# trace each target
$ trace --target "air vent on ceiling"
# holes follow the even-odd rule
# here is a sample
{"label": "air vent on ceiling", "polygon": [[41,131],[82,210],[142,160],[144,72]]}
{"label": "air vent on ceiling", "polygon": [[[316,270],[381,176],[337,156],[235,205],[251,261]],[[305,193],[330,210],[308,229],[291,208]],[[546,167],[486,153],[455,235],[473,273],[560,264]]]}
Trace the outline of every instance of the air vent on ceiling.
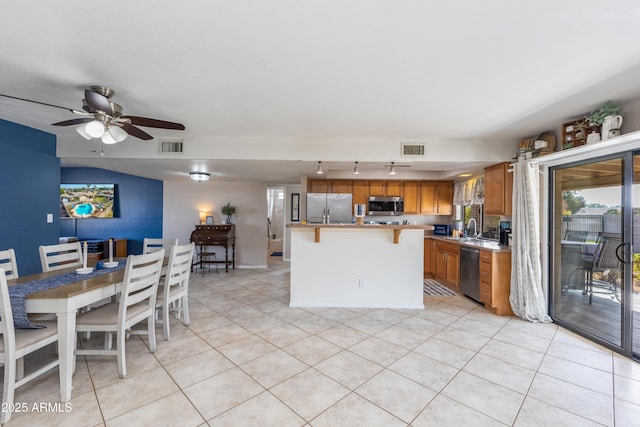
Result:
{"label": "air vent on ceiling", "polygon": [[425,146],[421,144],[411,144],[403,143],[402,146],[402,156],[424,156],[425,154]]}
{"label": "air vent on ceiling", "polygon": [[161,153],[183,153],[183,144],[184,142],[180,140],[164,140],[162,141],[161,142]]}

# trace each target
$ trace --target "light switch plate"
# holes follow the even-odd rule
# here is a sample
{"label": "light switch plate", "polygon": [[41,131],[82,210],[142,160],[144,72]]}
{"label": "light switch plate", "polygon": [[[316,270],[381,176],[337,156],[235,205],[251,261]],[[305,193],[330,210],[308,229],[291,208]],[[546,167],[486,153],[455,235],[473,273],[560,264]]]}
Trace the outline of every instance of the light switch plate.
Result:
{"label": "light switch plate", "polygon": [[53,223],[53,214],[49,213],[48,215],[47,213],[47,223]]}

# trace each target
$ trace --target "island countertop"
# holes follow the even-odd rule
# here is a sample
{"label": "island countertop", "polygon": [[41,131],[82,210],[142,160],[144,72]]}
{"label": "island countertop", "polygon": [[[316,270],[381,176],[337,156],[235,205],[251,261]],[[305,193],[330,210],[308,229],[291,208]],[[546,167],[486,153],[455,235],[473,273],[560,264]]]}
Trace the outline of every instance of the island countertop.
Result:
{"label": "island countertop", "polygon": [[334,224],[312,223],[311,224],[289,223],[286,227],[295,228],[354,228],[363,229],[367,228],[376,229],[396,229],[394,230],[412,229],[433,230],[433,225],[429,225],[399,224],[395,225],[391,224],[356,224],[352,223],[348,224]]}

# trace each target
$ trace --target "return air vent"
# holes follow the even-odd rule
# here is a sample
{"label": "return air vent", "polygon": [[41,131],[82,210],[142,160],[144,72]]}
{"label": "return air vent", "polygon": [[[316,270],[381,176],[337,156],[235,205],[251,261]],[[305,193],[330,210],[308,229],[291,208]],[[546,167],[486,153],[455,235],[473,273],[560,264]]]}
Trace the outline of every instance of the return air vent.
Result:
{"label": "return air vent", "polygon": [[421,144],[411,144],[403,143],[402,146],[402,151],[401,155],[404,156],[424,156],[425,154],[425,146]]}
{"label": "return air vent", "polygon": [[183,144],[184,142],[180,140],[164,140],[162,141],[161,142],[161,153],[183,153]]}

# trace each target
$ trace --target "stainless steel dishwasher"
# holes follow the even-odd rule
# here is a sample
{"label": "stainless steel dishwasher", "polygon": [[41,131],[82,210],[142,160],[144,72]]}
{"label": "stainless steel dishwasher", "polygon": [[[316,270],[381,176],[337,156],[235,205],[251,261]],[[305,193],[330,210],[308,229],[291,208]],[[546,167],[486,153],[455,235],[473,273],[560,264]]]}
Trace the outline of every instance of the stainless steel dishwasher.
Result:
{"label": "stainless steel dishwasher", "polygon": [[477,301],[481,300],[480,299],[479,260],[480,251],[477,249],[464,246],[460,246],[460,262],[459,283],[460,289],[462,293]]}

